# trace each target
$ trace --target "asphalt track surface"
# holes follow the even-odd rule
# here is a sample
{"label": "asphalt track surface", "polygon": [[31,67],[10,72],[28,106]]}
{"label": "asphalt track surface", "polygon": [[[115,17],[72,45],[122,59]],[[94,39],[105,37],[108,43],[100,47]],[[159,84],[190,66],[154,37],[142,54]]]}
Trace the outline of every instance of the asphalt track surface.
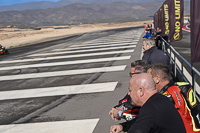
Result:
{"label": "asphalt track surface", "polygon": [[[108,132],[111,125],[119,123],[112,120],[108,114],[110,110],[128,91],[130,63],[141,58],[142,46],[141,38],[144,28],[141,27],[128,28],[93,32],[81,34],[57,40],[9,49],[10,55],[0,56],[0,86],[0,133],[15,133],[44,132],[53,133],[57,132],[90,133],[101,133]],[[171,44],[184,58],[190,61],[190,50],[189,32],[183,31],[183,40]]]}
{"label": "asphalt track surface", "polygon": [[113,106],[117,104],[119,99],[123,97],[128,91],[130,63],[141,58],[142,44],[140,39],[144,29],[141,27],[128,28],[93,32],[81,34],[53,41],[9,49],[10,55],[1,56],[0,61],[0,86],[0,133],[22,133],[41,132],[56,133],[54,132],[92,133],[109,132],[110,126],[117,123],[111,119],[108,113]]}

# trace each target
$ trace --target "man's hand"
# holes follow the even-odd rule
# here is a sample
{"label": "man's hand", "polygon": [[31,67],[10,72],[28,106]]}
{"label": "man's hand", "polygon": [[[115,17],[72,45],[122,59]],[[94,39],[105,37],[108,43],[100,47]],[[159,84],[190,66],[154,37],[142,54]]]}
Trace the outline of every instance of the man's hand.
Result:
{"label": "man's hand", "polygon": [[117,108],[112,108],[112,110],[110,110],[109,115],[111,115],[111,118],[116,121],[121,119],[117,117],[117,115],[120,110],[124,110],[124,107],[119,107]]}
{"label": "man's hand", "polygon": [[113,125],[112,127],[111,125],[110,132],[111,133],[118,133],[122,131],[123,129],[122,125]]}

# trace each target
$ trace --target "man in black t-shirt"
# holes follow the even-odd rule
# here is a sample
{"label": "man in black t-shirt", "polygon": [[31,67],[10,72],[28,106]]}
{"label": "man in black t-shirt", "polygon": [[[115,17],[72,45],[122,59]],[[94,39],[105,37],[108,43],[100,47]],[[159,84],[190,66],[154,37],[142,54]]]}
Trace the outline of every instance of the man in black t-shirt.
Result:
{"label": "man in black t-shirt", "polygon": [[[150,75],[146,73],[142,73],[132,77],[130,81],[129,90],[128,94],[130,95],[132,104],[136,106],[140,106],[141,108],[138,116],[136,120],[130,121],[126,123],[126,126],[130,126],[129,127],[128,133],[186,133],[184,125],[180,115],[179,114],[170,100],[166,97],[162,95],[157,93],[158,92],[155,87],[155,83],[151,76]],[[110,133],[118,133],[123,130],[124,126],[122,125],[115,125],[110,127]]]}

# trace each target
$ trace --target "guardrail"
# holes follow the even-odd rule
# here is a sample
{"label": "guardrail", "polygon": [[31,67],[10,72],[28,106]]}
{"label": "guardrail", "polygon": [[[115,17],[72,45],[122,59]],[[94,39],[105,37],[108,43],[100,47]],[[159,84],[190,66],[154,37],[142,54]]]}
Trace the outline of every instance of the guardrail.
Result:
{"label": "guardrail", "polygon": [[[162,49],[170,58],[170,62],[172,65],[174,71],[173,72],[174,77],[178,78],[180,80],[178,81],[188,82],[192,85],[194,92],[198,100],[199,101],[200,101],[200,97],[198,93],[196,91],[197,86],[199,89],[199,85],[196,83],[196,79],[195,77],[196,75],[200,77],[200,72],[195,68],[184,58],[167,42],[164,38],[160,37],[162,39],[161,43],[162,45]],[[189,67],[191,74],[192,72],[191,78],[185,74],[183,73],[186,73],[190,75],[184,67],[184,63],[185,64]],[[166,48],[167,46],[167,50]]]}

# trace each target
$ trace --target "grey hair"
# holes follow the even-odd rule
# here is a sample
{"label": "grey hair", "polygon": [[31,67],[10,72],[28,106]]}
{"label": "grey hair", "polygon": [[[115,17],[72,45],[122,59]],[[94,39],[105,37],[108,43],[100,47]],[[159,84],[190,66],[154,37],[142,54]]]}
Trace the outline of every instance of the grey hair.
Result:
{"label": "grey hair", "polygon": [[146,44],[151,44],[149,45],[153,46],[155,45],[155,41],[151,38],[146,39],[142,40],[145,41]]}

